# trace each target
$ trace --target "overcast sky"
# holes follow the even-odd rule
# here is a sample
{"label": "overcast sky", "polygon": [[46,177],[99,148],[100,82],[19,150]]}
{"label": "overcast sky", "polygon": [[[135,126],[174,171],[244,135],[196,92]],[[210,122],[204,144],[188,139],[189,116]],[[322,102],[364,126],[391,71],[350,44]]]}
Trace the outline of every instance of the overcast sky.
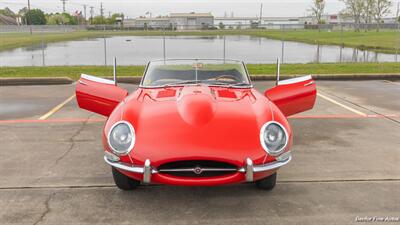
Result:
{"label": "overcast sky", "polygon": [[[226,12],[228,16],[233,12],[235,16],[254,16],[259,15],[260,3],[263,3],[263,16],[302,16],[310,14],[307,10],[310,7],[312,0],[262,0],[264,1],[225,0],[145,0],[138,1],[132,0],[67,0],[65,9],[69,12],[74,12],[77,10],[83,11],[83,4],[88,4],[87,13],[89,17],[89,6],[93,6],[95,15],[100,14],[100,2],[103,2],[103,6],[107,15],[110,12],[122,12],[131,19],[145,14],[149,10],[153,16],[161,15],[165,15],[172,12],[212,12],[214,16],[223,16]],[[30,0],[33,8],[40,8],[46,12],[57,12],[62,11],[62,4],[61,0]],[[27,0],[0,0],[0,8],[8,7],[16,11],[23,7],[27,4]],[[339,0],[326,0],[326,13],[336,13],[345,7]],[[391,16],[395,16],[397,4],[398,0],[394,0]]]}

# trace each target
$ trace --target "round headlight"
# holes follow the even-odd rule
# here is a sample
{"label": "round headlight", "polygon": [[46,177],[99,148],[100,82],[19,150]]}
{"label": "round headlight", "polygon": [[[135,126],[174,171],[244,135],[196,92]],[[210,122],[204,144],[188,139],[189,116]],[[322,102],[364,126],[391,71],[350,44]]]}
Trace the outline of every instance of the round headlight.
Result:
{"label": "round headlight", "polygon": [[130,123],[126,121],[120,121],[113,125],[109,132],[108,139],[109,146],[110,146],[114,153],[121,155],[128,154],[133,147],[135,142],[135,133],[134,129]]}
{"label": "round headlight", "polygon": [[260,141],[262,146],[267,153],[273,156],[276,156],[282,153],[286,146],[288,142],[288,137],[287,133],[285,129],[282,125],[277,122],[273,121],[274,122],[269,122],[263,125],[260,131]]}

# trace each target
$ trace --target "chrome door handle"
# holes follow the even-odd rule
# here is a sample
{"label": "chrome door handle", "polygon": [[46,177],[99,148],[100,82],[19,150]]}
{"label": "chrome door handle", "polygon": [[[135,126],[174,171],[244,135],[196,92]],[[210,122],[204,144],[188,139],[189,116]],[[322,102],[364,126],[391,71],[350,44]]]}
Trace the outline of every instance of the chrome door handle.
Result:
{"label": "chrome door handle", "polygon": [[83,85],[86,85],[87,87],[88,84],[80,80],[79,79],[79,83]]}
{"label": "chrome door handle", "polygon": [[311,85],[315,83],[315,81],[311,81],[308,83],[304,84],[304,86],[308,86]]}

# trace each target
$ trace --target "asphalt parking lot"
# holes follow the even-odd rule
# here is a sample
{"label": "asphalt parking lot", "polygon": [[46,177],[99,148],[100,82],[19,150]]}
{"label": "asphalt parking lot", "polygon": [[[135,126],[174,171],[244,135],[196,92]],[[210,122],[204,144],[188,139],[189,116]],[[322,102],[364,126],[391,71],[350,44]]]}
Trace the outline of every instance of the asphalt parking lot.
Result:
{"label": "asphalt parking lot", "polygon": [[[101,131],[105,118],[79,109],[74,98],[74,85],[40,86],[0,86],[0,224],[7,224],[279,224],[357,224],[356,217],[400,217],[400,82],[392,81],[318,81],[318,102],[313,110],[289,118],[294,131],[293,161],[279,171],[277,187],[271,192],[262,191],[249,184],[214,187],[143,186],[132,192],[122,192],[114,186],[110,169],[102,160]],[[255,82],[256,88],[261,91],[272,86],[272,82]],[[135,89],[135,85],[122,85],[131,91]]]}

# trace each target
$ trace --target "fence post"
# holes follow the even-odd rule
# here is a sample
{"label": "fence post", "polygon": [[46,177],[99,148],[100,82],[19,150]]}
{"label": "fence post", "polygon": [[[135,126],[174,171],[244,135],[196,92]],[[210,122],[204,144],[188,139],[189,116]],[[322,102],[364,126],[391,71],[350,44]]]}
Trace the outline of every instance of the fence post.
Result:
{"label": "fence post", "polygon": [[226,37],[224,34],[223,39],[223,62],[225,65],[226,57]]}
{"label": "fence post", "polygon": [[43,28],[42,26],[41,33],[41,42],[42,58],[42,66],[45,66],[45,61],[44,46],[44,39]]}
{"label": "fence post", "polygon": [[[399,17],[396,18],[398,19],[397,22],[396,30],[397,34],[397,39],[396,50],[395,61],[398,62],[398,53],[400,42],[400,22]],[[400,6],[400,3],[399,4]]]}
{"label": "fence post", "polygon": [[106,36],[105,32],[106,30],[105,25],[103,25],[103,32],[104,48],[104,65],[107,66],[107,49]]}
{"label": "fence post", "polygon": [[165,62],[166,59],[166,32],[164,27],[163,32],[163,58]]}
{"label": "fence post", "polygon": [[341,32],[340,39],[341,37],[341,42],[342,48],[344,44],[343,35],[344,30],[343,29],[343,24],[340,24],[341,28]]}
{"label": "fence post", "polygon": [[284,49],[285,45],[284,34],[284,26],[282,23],[281,28],[282,33],[281,44],[281,63],[284,63]]}

